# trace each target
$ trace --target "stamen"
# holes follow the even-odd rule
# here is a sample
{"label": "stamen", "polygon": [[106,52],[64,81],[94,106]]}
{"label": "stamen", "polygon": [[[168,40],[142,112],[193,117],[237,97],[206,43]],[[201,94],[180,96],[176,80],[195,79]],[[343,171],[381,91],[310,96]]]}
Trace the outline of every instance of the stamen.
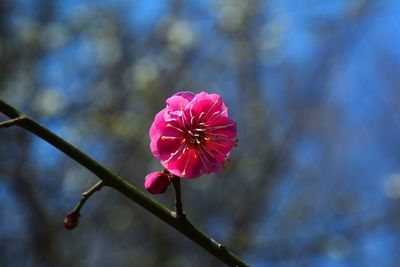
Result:
{"label": "stamen", "polygon": [[197,151],[197,152],[202,163],[205,168],[208,169],[207,166],[207,165],[203,157],[204,155],[199,151]]}
{"label": "stamen", "polygon": [[[207,121],[209,123],[214,121],[219,118],[225,113],[227,113],[227,109],[224,109],[222,112],[218,111],[214,113]],[[218,112],[218,116],[216,116],[214,117],[214,114],[215,116],[217,112]],[[212,118],[213,116],[214,118]]]}
{"label": "stamen", "polygon": [[212,137],[211,138],[211,140],[216,141],[220,141],[235,142],[236,140],[235,138],[231,137],[227,136],[229,135],[222,134],[218,134],[210,132],[209,134],[208,132],[208,136]]}
{"label": "stamen", "polygon": [[173,140],[181,138],[181,137],[166,136],[161,136],[161,140]]}
{"label": "stamen", "polygon": [[214,112],[208,119],[207,122],[213,121],[215,118],[214,119],[213,117],[217,115],[220,115],[216,117],[217,118],[218,118],[222,115],[220,113],[222,112],[219,111]]}
{"label": "stamen", "polygon": [[187,119],[184,111],[182,111],[182,121],[184,125],[185,130],[187,127],[188,125],[189,127],[188,120]]}
{"label": "stamen", "polygon": [[222,152],[218,149],[210,144],[208,144],[208,147],[219,154],[220,155],[224,158],[226,157],[226,154]]}
{"label": "stamen", "polygon": [[185,147],[185,144],[181,143],[180,147],[174,152],[170,154],[170,157],[168,159],[163,161],[165,163],[163,164],[168,164],[168,162],[172,160],[179,152],[182,148],[183,147]]}
{"label": "stamen", "polygon": [[[178,114],[176,113],[178,112],[169,112],[170,117],[165,121],[169,122],[173,121],[177,123],[179,127],[185,128],[184,121],[183,123],[182,116]],[[180,111],[181,113],[183,112],[181,111]]]}
{"label": "stamen", "polygon": [[193,119],[193,116],[194,118],[192,110],[193,108],[193,104],[191,104],[189,109],[190,115]]}
{"label": "stamen", "polygon": [[212,142],[213,145],[216,145],[221,147],[226,148],[226,144],[227,146],[226,142],[225,144],[222,144],[217,142]]}
{"label": "stamen", "polygon": [[171,117],[167,119],[165,120],[167,121],[174,121],[179,122],[176,117]]}
{"label": "stamen", "polygon": [[186,145],[182,152],[180,156],[179,155],[178,160],[185,154],[188,149],[188,145],[187,147]]}
{"label": "stamen", "polygon": [[[199,150],[203,152],[205,152],[215,161],[217,161],[216,157],[206,149],[205,149],[202,147],[200,147]],[[209,162],[212,162],[210,159]],[[206,158],[208,159],[207,156]]]}
{"label": "stamen", "polygon": [[183,133],[185,132],[181,129],[169,123],[168,122],[167,127],[173,128]]}
{"label": "stamen", "polygon": [[215,99],[213,103],[207,112],[205,116],[205,119],[209,113],[216,104],[217,103],[219,102],[219,99],[216,99],[216,101]]}
{"label": "stamen", "polygon": [[212,130],[221,129],[228,128],[235,125],[235,123],[232,123],[230,124],[218,126],[206,126],[207,131],[208,130]]}
{"label": "stamen", "polygon": [[235,138],[229,138],[219,137],[217,138],[213,138],[210,140],[217,143],[218,142],[226,142],[234,144],[236,140]]}
{"label": "stamen", "polygon": [[191,125],[195,124],[194,123],[194,119],[197,117],[192,115],[191,116]]}
{"label": "stamen", "polygon": [[185,176],[186,174],[186,169],[189,163],[190,157],[190,155],[188,155],[184,168],[182,174],[182,176]]}
{"label": "stamen", "polygon": [[205,115],[205,112],[201,112],[199,116],[199,121],[201,121],[202,116]]}
{"label": "stamen", "polygon": [[225,137],[229,138],[229,135],[223,134],[214,133],[211,132],[207,134],[211,136],[221,137]]}

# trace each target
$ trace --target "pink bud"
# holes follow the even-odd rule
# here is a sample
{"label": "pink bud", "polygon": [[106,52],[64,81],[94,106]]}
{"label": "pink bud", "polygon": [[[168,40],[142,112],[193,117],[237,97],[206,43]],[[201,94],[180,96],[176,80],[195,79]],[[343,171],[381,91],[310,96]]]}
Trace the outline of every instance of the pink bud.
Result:
{"label": "pink bud", "polygon": [[80,215],[78,212],[71,212],[73,213],[69,213],[64,219],[64,228],[67,230],[72,230],[77,227],[79,223],[79,219]]}
{"label": "pink bud", "polygon": [[153,194],[160,194],[165,192],[170,183],[169,176],[169,174],[164,172],[152,172],[145,177],[145,187],[147,191]]}

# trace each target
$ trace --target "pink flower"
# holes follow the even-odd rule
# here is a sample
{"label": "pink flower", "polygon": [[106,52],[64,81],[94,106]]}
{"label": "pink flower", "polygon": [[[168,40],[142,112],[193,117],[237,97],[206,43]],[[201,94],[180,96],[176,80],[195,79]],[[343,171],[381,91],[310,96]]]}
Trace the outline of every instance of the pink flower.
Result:
{"label": "pink flower", "polygon": [[167,99],[167,107],[160,111],[156,116],[149,133],[151,141],[150,146],[152,152],[155,157],[160,160],[161,164],[174,175],[189,178],[196,178],[202,175],[213,172],[218,172],[228,157],[232,148],[236,143],[236,123],[231,120],[228,116],[227,108],[222,101],[220,96],[216,94],[210,94],[203,92],[196,94],[189,92],[180,92]]}
{"label": "pink flower", "polygon": [[145,177],[145,187],[147,191],[153,194],[160,194],[165,192],[170,183],[170,179],[169,178],[171,175],[167,172],[163,171],[165,172],[153,172],[149,174]]}

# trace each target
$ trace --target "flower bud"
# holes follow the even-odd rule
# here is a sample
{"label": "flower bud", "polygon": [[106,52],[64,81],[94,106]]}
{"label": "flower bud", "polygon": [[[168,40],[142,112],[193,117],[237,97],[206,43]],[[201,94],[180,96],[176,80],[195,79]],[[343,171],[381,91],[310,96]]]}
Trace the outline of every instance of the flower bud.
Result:
{"label": "flower bud", "polygon": [[169,176],[169,174],[164,172],[152,172],[145,177],[145,187],[148,192],[154,194],[160,194],[165,192],[170,183]]}
{"label": "flower bud", "polygon": [[80,215],[78,212],[70,212],[64,219],[64,228],[67,230],[72,230],[77,227],[79,223],[79,219]]}

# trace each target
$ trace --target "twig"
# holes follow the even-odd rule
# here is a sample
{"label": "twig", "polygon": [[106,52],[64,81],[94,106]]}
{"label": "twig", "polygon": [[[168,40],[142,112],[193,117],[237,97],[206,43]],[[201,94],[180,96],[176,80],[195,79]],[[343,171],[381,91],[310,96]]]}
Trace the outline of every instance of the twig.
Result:
{"label": "twig", "polygon": [[[75,147],[58,136],[31,118],[27,116],[23,123],[17,125],[41,138],[86,168],[102,180],[109,186],[113,188],[132,200],[157,217],[187,237],[220,260],[229,266],[250,266],[225,247],[220,247],[220,244],[199,229],[194,226],[187,220],[182,220],[172,215],[170,210],[145,194],[140,191],[126,180],[106,168]],[[10,105],[0,99],[0,111],[12,119],[25,115]]]}
{"label": "twig", "polygon": [[88,190],[82,194],[82,196],[80,200],[76,206],[72,211],[72,212],[80,214],[80,211],[82,207],[85,203],[93,194],[101,189],[104,185],[104,181],[100,180],[93,186]]}
{"label": "twig", "polygon": [[17,125],[23,121],[26,120],[26,117],[22,115],[22,116],[4,121],[0,123],[0,128],[5,128],[15,125]]}
{"label": "twig", "polygon": [[80,211],[84,204],[93,194],[101,189],[104,185],[104,181],[100,180],[93,186],[88,190],[82,194],[82,196],[80,200],[73,210],[64,218],[64,228],[68,230],[72,230],[76,228],[78,226],[80,214]]}
{"label": "twig", "polygon": [[180,177],[177,177],[177,176],[173,178],[172,181],[174,187],[175,197],[175,214],[178,219],[182,219],[185,218],[185,215],[183,211],[181,196],[181,192]]}

